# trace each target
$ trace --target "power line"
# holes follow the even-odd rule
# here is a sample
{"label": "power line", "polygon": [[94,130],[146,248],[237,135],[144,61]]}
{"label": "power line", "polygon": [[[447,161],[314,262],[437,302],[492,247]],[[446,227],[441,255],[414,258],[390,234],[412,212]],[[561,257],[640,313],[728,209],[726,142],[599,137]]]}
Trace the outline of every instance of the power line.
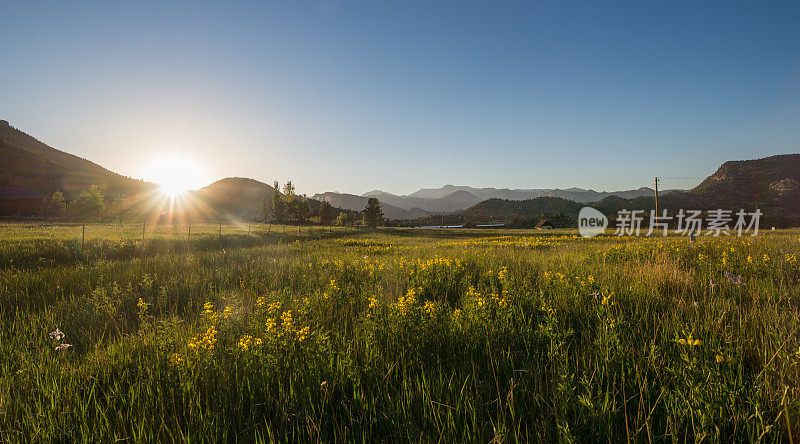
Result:
{"label": "power line", "polygon": [[655,177],[654,180],[655,190],[654,188],[655,207],[655,211],[656,217],[658,214],[658,189],[659,177]]}

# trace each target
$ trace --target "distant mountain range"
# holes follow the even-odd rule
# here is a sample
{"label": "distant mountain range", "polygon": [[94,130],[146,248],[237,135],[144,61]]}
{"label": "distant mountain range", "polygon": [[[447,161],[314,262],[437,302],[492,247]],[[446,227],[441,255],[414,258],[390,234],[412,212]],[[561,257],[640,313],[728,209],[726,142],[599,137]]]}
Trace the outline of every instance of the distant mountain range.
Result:
{"label": "distant mountain range", "polygon": [[[726,162],[714,173],[693,189],[686,191],[671,191],[659,196],[659,210],[667,209],[672,216],[681,210],[708,210],[719,209],[737,211],[742,208],[749,212],[759,208],[762,212],[762,226],[800,226],[800,154],[786,154],[751,160]],[[500,221],[506,223],[519,220],[539,218],[543,215],[561,213],[574,219],[584,205],[575,201],[548,197],[541,197],[519,201],[500,199],[488,199],[464,211],[461,217],[473,221]],[[612,217],[621,209],[651,211],[654,207],[653,195],[625,198],[611,195],[589,205]]]}
{"label": "distant mountain range", "polygon": [[[361,211],[366,207],[369,197],[343,193],[330,192],[316,194],[310,198],[319,201],[326,201],[334,207],[348,210]],[[386,218],[391,219],[412,219],[429,216],[431,213],[418,208],[412,208],[406,209],[397,207],[382,201],[382,209]]]}
{"label": "distant mountain range", "polygon": [[[650,210],[653,206],[653,190],[645,187],[634,190],[603,192],[578,188],[556,189],[502,189],[447,185],[440,188],[422,189],[409,195],[397,195],[377,190],[358,195],[333,192],[316,194],[311,199],[312,214],[318,210],[319,201],[325,200],[335,207],[347,210],[362,211],[369,197],[377,197],[383,204],[383,210],[387,218],[401,220],[420,219],[443,213],[457,213],[461,217],[477,221],[507,221],[540,217],[544,213],[561,213],[570,216],[586,203],[611,213],[623,208]],[[121,212],[137,211],[148,212],[150,207],[142,207],[143,196],[156,195],[157,185],[118,174],[88,160],[56,149],[13,127],[6,120],[0,120],[0,187],[33,187],[46,197],[60,189],[70,200],[81,190],[96,183]],[[726,162],[714,173],[693,189],[687,191],[669,190],[659,192],[659,208],[670,209],[746,209],[761,208],[768,222],[777,226],[800,225],[800,154],[785,154],[758,159]],[[272,194],[271,185],[250,178],[224,178],[190,194],[209,217],[228,217],[255,220],[261,217],[264,197]]]}
{"label": "distant mountain range", "polygon": [[[321,193],[314,196],[315,199],[323,199],[340,208],[355,210],[363,209],[368,197],[377,197],[382,203],[387,217],[394,219],[412,219],[440,213],[451,213],[465,210],[474,206],[480,202],[490,199],[501,199],[518,201],[542,197],[553,197],[571,200],[580,203],[595,202],[609,196],[615,196],[623,198],[631,198],[654,195],[654,189],[645,187],[634,190],[603,192],[578,188],[558,189],[512,189],[478,188],[463,186],[446,185],[440,188],[430,189],[422,189],[409,195],[396,195],[379,190],[370,191],[360,196],[334,192]],[[659,192],[663,194],[670,191]]]}

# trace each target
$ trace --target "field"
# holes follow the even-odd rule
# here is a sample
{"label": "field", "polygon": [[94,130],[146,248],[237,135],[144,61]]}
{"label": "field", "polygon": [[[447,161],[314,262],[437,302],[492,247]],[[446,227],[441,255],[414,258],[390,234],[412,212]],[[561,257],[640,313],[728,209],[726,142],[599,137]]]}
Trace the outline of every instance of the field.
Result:
{"label": "field", "polygon": [[0,441],[153,441],[157,440],[530,442],[575,441],[585,442],[742,441],[798,442],[800,424],[800,230],[780,230],[746,238],[704,237],[692,244],[685,238],[626,239],[611,236],[586,240],[571,232],[384,229],[377,231],[266,226],[224,226],[220,238],[217,225],[198,226],[188,242],[182,227],[151,228],[142,243],[141,226],[88,225],[85,245],[81,246],[79,226],[0,224]]}

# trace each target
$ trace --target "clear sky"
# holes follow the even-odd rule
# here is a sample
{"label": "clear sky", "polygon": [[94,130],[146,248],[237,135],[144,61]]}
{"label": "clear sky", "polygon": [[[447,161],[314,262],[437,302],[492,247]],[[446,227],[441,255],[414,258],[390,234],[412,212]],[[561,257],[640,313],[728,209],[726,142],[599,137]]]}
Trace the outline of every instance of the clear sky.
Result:
{"label": "clear sky", "polygon": [[[0,0],[0,118],[53,146],[87,158],[120,173],[140,178],[158,159],[171,155],[193,160],[212,179],[241,175],[265,181],[293,179],[300,193],[338,190],[359,194],[376,188],[401,194],[446,184],[519,188],[580,187],[611,190],[650,186],[655,175],[671,178],[704,178],[724,161],[800,151],[800,2],[597,1],[593,2],[282,1],[278,2],[49,2]],[[700,180],[664,180],[664,188],[692,187]]]}

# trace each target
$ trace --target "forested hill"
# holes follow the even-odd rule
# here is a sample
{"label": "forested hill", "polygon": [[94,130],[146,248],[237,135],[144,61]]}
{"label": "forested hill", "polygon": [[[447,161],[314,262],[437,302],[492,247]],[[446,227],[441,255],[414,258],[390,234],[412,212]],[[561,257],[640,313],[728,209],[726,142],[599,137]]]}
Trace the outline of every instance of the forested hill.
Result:
{"label": "forested hill", "polygon": [[29,186],[37,189],[44,194],[49,194],[59,189],[69,196],[94,184],[98,185],[107,195],[131,195],[155,186],[142,181],[130,178],[110,171],[90,161],[54,148],[15,128],[4,120],[0,120],[0,152],[3,160],[0,164],[0,186]]}

